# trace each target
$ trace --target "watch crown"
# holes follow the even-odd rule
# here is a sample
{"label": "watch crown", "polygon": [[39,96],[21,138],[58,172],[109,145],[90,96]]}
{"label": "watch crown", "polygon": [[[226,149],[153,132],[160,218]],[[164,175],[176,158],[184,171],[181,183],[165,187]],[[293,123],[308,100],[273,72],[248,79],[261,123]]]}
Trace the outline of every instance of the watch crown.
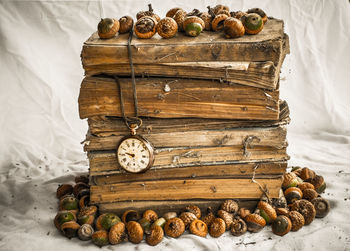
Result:
{"label": "watch crown", "polygon": [[140,127],[136,124],[130,124],[130,128],[131,132],[132,135],[136,135],[136,130]]}

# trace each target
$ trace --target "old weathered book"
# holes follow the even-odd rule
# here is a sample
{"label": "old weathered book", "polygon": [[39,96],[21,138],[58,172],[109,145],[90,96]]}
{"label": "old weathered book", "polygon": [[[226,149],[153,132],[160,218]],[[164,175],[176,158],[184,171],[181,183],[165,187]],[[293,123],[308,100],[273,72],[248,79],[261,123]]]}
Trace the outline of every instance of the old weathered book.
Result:
{"label": "old weathered book", "polygon": [[[278,87],[279,73],[285,55],[289,53],[289,40],[283,29],[283,21],[271,18],[258,35],[252,36],[247,35],[236,39],[226,39],[221,32],[204,32],[196,38],[190,38],[179,32],[173,39],[163,39],[157,35],[149,39],[138,39],[134,37],[131,43],[132,58],[136,76],[150,76],[173,77],[222,80],[233,83],[273,90]],[[108,74],[117,74],[121,76],[130,76],[130,60],[128,56],[128,34],[121,34],[114,38],[106,40],[100,39],[95,32],[84,44],[81,55],[83,67],[87,76],[103,73]]]}

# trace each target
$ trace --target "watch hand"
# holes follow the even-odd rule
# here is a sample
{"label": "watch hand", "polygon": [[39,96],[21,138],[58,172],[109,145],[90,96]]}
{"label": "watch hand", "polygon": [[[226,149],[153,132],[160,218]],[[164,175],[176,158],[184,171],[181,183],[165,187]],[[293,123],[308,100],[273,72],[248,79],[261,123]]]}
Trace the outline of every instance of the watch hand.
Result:
{"label": "watch hand", "polygon": [[127,153],[126,151],[126,154],[132,157],[135,157],[135,154]]}

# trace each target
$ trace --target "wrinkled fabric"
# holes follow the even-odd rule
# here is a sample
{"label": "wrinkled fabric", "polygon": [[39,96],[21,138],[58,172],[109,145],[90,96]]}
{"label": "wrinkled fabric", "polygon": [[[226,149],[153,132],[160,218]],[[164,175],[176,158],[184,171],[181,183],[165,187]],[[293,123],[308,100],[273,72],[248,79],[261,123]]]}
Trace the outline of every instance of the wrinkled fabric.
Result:
{"label": "wrinkled fabric", "polygon": [[[102,1],[0,1],[0,140],[0,250],[96,250],[95,246],[88,242],[66,239],[54,228],[53,219],[57,212],[57,200],[54,195],[58,184],[73,183],[74,176],[88,172],[88,162],[80,142],[84,140],[87,129],[87,121],[79,119],[77,98],[83,75],[80,54],[83,42],[94,32],[100,17],[120,17],[127,14],[134,16],[140,10],[147,10],[147,1]],[[285,20],[285,32],[289,35],[291,53],[286,58],[281,72],[280,87],[281,97],[289,102],[292,121],[288,128],[290,165],[308,166],[326,178],[327,190],[323,196],[331,202],[332,210],[326,218],[316,220],[310,225],[283,237],[275,236],[268,227],[256,234],[246,234],[240,237],[234,237],[228,232],[218,239],[209,237],[203,238],[188,234],[182,236],[178,239],[166,238],[152,250],[334,250],[350,250],[350,214],[348,209],[350,201],[350,79],[350,5],[347,0],[331,1],[305,1],[301,0],[283,1],[276,0],[260,1],[256,0],[242,1],[183,1],[153,0],[152,4],[155,11],[163,17],[168,9],[177,6],[189,11],[196,7],[204,11],[208,5],[214,6],[218,3],[227,4],[233,10],[245,10],[256,6],[264,9],[268,15]],[[146,250],[151,249],[144,241],[138,245],[127,243],[104,247],[100,250]]]}

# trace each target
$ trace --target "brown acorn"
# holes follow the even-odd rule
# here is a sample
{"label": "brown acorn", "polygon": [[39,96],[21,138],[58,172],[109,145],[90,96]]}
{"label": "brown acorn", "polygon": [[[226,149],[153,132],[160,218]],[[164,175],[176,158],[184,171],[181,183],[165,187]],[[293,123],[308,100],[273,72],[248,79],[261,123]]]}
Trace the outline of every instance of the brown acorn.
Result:
{"label": "brown acorn", "polygon": [[183,234],[185,230],[185,225],[183,221],[179,218],[175,217],[167,221],[164,226],[164,230],[167,236],[175,238],[177,238]]}
{"label": "brown acorn", "polygon": [[303,215],[296,211],[290,211],[288,215],[288,216],[290,219],[292,224],[291,231],[297,231],[304,226],[305,222]]}
{"label": "brown acorn", "polygon": [[132,28],[134,23],[133,18],[129,16],[124,16],[119,19],[120,26],[119,31],[120,35],[121,34],[129,32]]}
{"label": "brown acorn", "polygon": [[139,38],[148,39],[152,37],[156,32],[157,22],[154,18],[147,16],[146,16],[137,20],[136,25],[135,23],[134,31],[137,37]]}
{"label": "brown acorn", "polygon": [[235,11],[237,12],[230,12],[230,16],[236,18],[237,19],[241,19],[242,15],[243,16],[248,14],[245,12],[239,11]]}
{"label": "brown acorn", "polygon": [[82,225],[84,224],[88,224],[92,225],[94,221],[95,217],[97,213],[97,207],[95,206],[87,206],[83,208],[82,208],[79,213],[77,217],[78,223]]}
{"label": "brown acorn", "polygon": [[224,220],[226,226],[226,230],[230,229],[233,222],[234,216],[233,214],[229,213],[228,212],[223,210],[219,210],[217,213],[218,217]]}
{"label": "brown acorn", "polygon": [[244,219],[247,215],[251,214],[250,210],[245,208],[240,208],[238,213],[241,218]]}
{"label": "brown acorn", "polygon": [[196,235],[199,236],[204,237],[206,236],[208,232],[208,228],[206,224],[202,221],[198,219],[196,219],[191,222],[189,229],[191,233]]}
{"label": "brown acorn", "polygon": [[229,12],[229,7],[224,5],[219,4],[217,5],[213,8],[214,15],[215,13],[216,15],[220,13],[219,12],[225,11]]}
{"label": "brown acorn", "polygon": [[185,228],[187,229],[193,220],[197,219],[197,218],[193,213],[189,212],[182,212],[179,217],[184,223],[185,224]]}
{"label": "brown acorn", "polygon": [[297,166],[293,166],[291,170],[291,172],[295,173],[298,177],[299,176],[302,169],[301,167]]}
{"label": "brown acorn", "polygon": [[314,175],[316,176],[308,181],[313,185],[315,189],[319,194],[323,193],[326,188],[326,184],[323,177],[319,175]]}
{"label": "brown acorn", "polygon": [[314,205],[316,212],[316,217],[318,218],[322,218],[326,216],[329,212],[330,210],[330,206],[329,202],[325,199],[321,197],[317,197],[319,198],[315,198],[310,202]]}
{"label": "brown acorn", "polygon": [[123,214],[121,218],[122,222],[125,224],[126,224],[130,221],[138,221],[140,218],[139,213],[137,211],[133,210],[126,210]]}
{"label": "brown acorn", "polygon": [[118,223],[114,225],[111,227],[108,236],[109,234],[109,240],[110,244],[115,245],[120,243],[126,240],[125,224],[122,222],[118,222]]}
{"label": "brown acorn", "polygon": [[104,18],[103,20],[102,18],[98,25],[98,34],[101,39],[107,39],[112,38],[116,35],[119,30],[120,25],[118,20],[110,18]]}
{"label": "brown acorn", "polygon": [[88,185],[89,183],[89,176],[87,175],[79,175],[81,176],[76,176],[75,179],[75,183],[84,183]]}
{"label": "brown acorn", "polygon": [[195,205],[189,205],[185,207],[185,211],[188,212],[190,212],[194,214],[197,218],[198,219],[200,219],[201,215],[201,211],[199,207]]}
{"label": "brown acorn", "polygon": [[164,232],[162,228],[160,226],[154,225],[156,226],[152,226],[150,230],[150,234],[147,234],[146,237],[146,242],[151,246],[155,246],[161,242],[164,236]]}
{"label": "brown acorn", "polygon": [[254,8],[250,9],[246,12],[249,13],[255,13],[261,16],[262,20],[263,20],[264,24],[266,23],[268,19],[266,14],[262,9],[258,8]]}
{"label": "brown acorn", "polygon": [[145,218],[151,222],[151,223],[155,222],[158,218],[158,216],[156,212],[152,210],[148,209],[150,210],[146,210],[143,214],[143,218]]}
{"label": "brown acorn", "polygon": [[284,190],[290,187],[295,187],[299,184],[297,178],[296,174],[294,173],[285,173],[283,177],[283,180],[282,187]]}
{"label": "brown acorn", "polygon": [[98,230],[100,231],[95,231],[92,235],[92,242],[96,245],[100,247],[104,246],[109,244],[108,233],[106,230]]}
{"label": "brown acorn", "polygon": [[60,184],[56,191],[56,197],[59,199],[66,195],[69,195],[73,193],[73,186],[69,184],[62,184],[61,186]]}
{"label": "brown acorn", "polygon": [[245,221],[241,218],[240,217],[236,217],[233,221],[232,225],[231,226],[231,234],[235,236],[240,236],[244,234],[247,230],[247,225]]}
{"label": "brown acorn", "polygon": [[77,232],[79,239],[83,241],[87,241],[91,239],[92,237],[92,233],[93,235],[94,231],[93,227],[89,224],[84,224],[82,225],[81,225]]}
{"label": "brown acorn", "polygon": [[277,235],[282,236],[288,233],[291,229],[292,225],[291,221],[287,216],[281,215],[277,217],[272,224],[272,229],[273,233]]}
{"label": "brown acorn", "polygon": [[86,195],[82,196],[79,200],[79,208],[81,209],[89,205],[90,201],[90,195]]}
{"label": "brown acorn", "polygon": [[224,31],[226,38],[235,38],[243,36],[245,32],[245,29],[241,21],[238,19],[232,17],[228,17],[224,22]]}
{"label": "brown acorn", "polygon": [[182,8],[176,7],[171,9],[166,13],[166,17],[170,17],[173,18],[177,11],[180,10],[184,10]]}
{"label": "brown acorn", "polygon": [[254,213],[253,214],[247,215],[244,219],[247,225],[247,227],[248,231],[253,232],[255,233],[261,231],[259,230],[263,229],[266,224],[266,222],[264,218],[258,214]]}
{"label": "brown acorn", "polygon": [[149,10],[147,11],[142,11],[138,12],[136,16],[137,20],[139,20],[141,18],[146,16],[154,18],[157,22],[161,19],[160,18],[157,14],[156,15],[153,11],[152,5],[150,4],[148,4]]}
{"label": "brown acorn", "polygon": [[277,208],[275,209],[278,216],[279,215],[283,215],[288,216],[289,214],[289,210],[285,208]]}
{"label": "brown acorn", "polygon": [[269,203],[262,201],[260,201],[257,206],[258,209],[260,209],[260,214],[265,220],[267,224],[269,224],[273,222],[276,219],[277,215],[275,210]]}
{"label": "brown acorn", "polygon": [[299,184],[298,183],[298,188],[301,189],[302,193],[305,189],[313,189],[315,190],[314,186],[310,183],[308,182],[304,182]]}
{"label": "brown acorn", "polygon": [[178,26],[176,22],[173,18],[167,17],[165,17],[158,22],[157,28],[157,32],[161,37],[166,38],[171,38],[175,36],[178,30]]}
{"label": "brown acorn", "polygon": [[316,176],[315,172],[310,169],[306,167],[304,167],[300,172],[300,173],[299,177],[303,180],[312,179]]}
{"label": "brown acorn", "polygon": [[61,230],[63,234],[64,235],[68,238],[70,239],[76,236],[77,236],[77,232],[80,227],[80,225],[74,221],[68,221],[70,222],[66,222],[61,225]]}
{"label": "brown acorn", "polygon": [[303,215],[305,221],[305,225],[309,225],[314,219],[316,215],[316,211],[314,205],[310,202],[304,199],[302,199],[294,202],[291,206],[291,210],[293,211],[297,211]]}
{"label": "brown acorn", "polygon": [[229,213],[236,214],[238,212],[239,208],[239,206],[237,202],[233,200],[225,200],[221,206],[220,205],[221,210],[223,210]]}
{"label": "brown acorn", "polygon": [[164,214],[163,217],[166,221],[172,219],[170,218],[174,218],[177,217],[177,213],[175,212],[168,212]]}
{"label": "brown acorn", "polygon": [[183,23],[186,17],[186,13],[187,14],[184,10],[181,9],[177,11],[173,17],[173,18],[176,22],[178,26],[178,30],[180,31],[184,31],[183,27]]}
{"label": "brown acorn", "polygon": [[226,230],[226,226],[224,220],[220,218],[215,218],[212,222],[210,226],[209,227],[209,233],[211,237],[217,238],[221,236]]}
{"label": "brown acorn", "polygon": [[83,190],[87,190],[85,189],[89,190],[90,186],[88,184],[81,182],[78,183],[77,182],[73,188],[73,193],[75,197],[79,199],[78,197],[79,193]]}
{"label": "brown acorn", "polygon": [[87,189],[83,189],[79,190],[79,191],[76,197],[80,203],[80,199],[85,196],[90,196],[90,190],[89,188]]}
{"label": "brown acorn", "polygon": [[204,30],[209,31],[211,30],[211,23],[213,18],[212,17],[208,12],[203,12],[199,17],[202,19],[205,25]]}
{"label": "brown acorn", "polygon": [[213,18],[212,23],[212,30],[215,31],[219,31],[224,29],[224,21],[229,17],[225,14],[219,14],[214,17],[216,18]]}
{"label": "brown acorn", "polygon": [[313,199],[318,197],[320,195],[313,189],[305,189],[303,192],[303,199],[305,199],[309,201],[313,200]]}
{"label": "brown acorn", "polygon": [[126,224],[127,234],[128,232],[129,241],[135,244],[137,244],[141,242],[142,241],[144,232],[141,226],[138,222],[134,221],[130,221]]}
{"label": "brown acorn", "polygon": [[301,190],[297,187],[289,187],[289,188],[285,190],[284,195],[286,199],[288,204],[292,204],[294,201],[299,200],[303,198],[303,194]]}
{"label": "brown acorn", "polygon": [[213,212],[212,213],[212,209],[213,208],[209,207],[207,209],[207,215],[203,217],[202,218],[201,220],[209,227],[214,219],[215,219],[215,216]]}

